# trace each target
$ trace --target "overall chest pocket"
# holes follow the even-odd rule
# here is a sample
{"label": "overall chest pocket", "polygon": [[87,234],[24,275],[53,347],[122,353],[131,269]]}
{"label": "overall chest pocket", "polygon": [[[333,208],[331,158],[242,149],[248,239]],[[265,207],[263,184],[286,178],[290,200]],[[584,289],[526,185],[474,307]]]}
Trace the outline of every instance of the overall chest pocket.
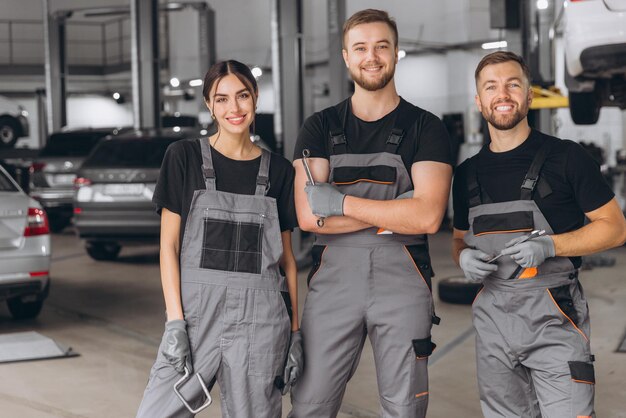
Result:
{"label": "overall chest pocket", "polygon": [[262,223],[241,221],[216,219],[205,217],[203,221],[203,241],[200,264],[200,268],[236,272],[260,274],[262,266],[262,248],[264,227]]}
{"label": "overall chest pocket", "polygon": [[473,232],[475,236],[521,232],[531,232],[534,228],[533,211],[519,211],[517,212],[501,213],[477,216],[473,222]]}

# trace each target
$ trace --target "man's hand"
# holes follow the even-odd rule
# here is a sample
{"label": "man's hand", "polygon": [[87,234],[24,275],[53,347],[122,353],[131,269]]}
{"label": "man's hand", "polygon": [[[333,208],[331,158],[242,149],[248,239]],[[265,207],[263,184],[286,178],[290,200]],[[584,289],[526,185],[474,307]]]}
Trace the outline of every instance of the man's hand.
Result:
{"label": "man's hand", "polygon": [[289,392],[291,388],[296,382],[303,372],[304,362],[302,339],[302,335],[300,330],[291,332],[291,335],[286,362],[283,374],[283,378],[284,386],[281,393],[284,395]]}
{"label": "man's hand", "polygon": [[307,184],[305,188],[309,205],[313,214],[317,216],[325,217],[336,216],[343,216],[343,202],[346,195],[339,191],[337,187],[327,183],[316,183],[315,185]]}
{"label": "man's hand", "polygon": [[510,241],[505,244],[505,248],[500,253],[504,255],[510,255],[515,262],[522,267],[526,268],[539,266],[548,258],[555,257],[555,248],[553,240],[547,234],[522,243],[518,241],[524,237],[519,237]]}
{"label": "man's hand", "polygon": [[186,320],[178,319],[166,322],[165,327],[165,331],[161,343],[160,350],[165,358],[175,369],[178,373],[184,373],[184,366],[188,368],[190,373],[193,372],[193,368],[191,358],[189,339],[186,329]]}
{"label": "man's hand", "polygon": [[472,282],[482,282],[482,280],[490,274],[498,269],[497,264],[490,264],[486,262],[491,256],[477,249],[466,248],[460,253],[459,264],[464,273],[465,277]]}

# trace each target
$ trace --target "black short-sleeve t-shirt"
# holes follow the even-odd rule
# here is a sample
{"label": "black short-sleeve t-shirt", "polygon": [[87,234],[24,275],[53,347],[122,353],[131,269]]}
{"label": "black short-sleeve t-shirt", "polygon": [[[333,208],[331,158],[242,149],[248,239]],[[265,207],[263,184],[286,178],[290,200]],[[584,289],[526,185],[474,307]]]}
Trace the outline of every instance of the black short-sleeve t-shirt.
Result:
{"label": "black short-sleeve t-shirt", "polygon": [[[614,195],[601,173],[598,165],[580,145],[570,140],[563,140],[532,130],[528,138],[517,147],[509,151],[497,153],[490,150],[488,145],[484,146],[475,157],[478,181],[482,188],[494,203],[512,201],[520,199],[521,185],[533,159],[543,141],[554,141],[543,166],[541,176],[550,186],[553,192],[544,198],[535,193],[533,198],[555,234],[565,233],[581,228],[585,221],[585,213],[599,208],[610,201]],[[454,228],[464,231],[469,229],[468,215],[469,211],[467,176],[468,159],[457,168],[454,178],[453,187]],[[580,267],[580,257],[571,257],[576,267]]]}
{"label": "black short-sleeve t-shirt", "polygon": [[[421,161],[434,161],[453,165],[449,136],[443,124],[439,118],[426,110],[417,107],[417,118],[405,134],[397,152],[401,157],[408,172],[411,173],[411,167],[413,163]],[[346,137],[346,148],[348,153],[361,154],[381,152],[385,151],[387,141],[396,121],[399,112],[413,105],[401,98],[400,103],[394,110],[378,120],[369,122],[360,119],[353,115],[351,107],[351,99],[349,98],[335,106],[340,116],[347,115],[343,123],[344,132]],[[330,127],[322,112],[317,112],[307,119],[300,131],[295,148],[294,159],[302,158],[302,149],[309,149],[312,157],[329,159],[333,148],[329,133]]]}
{"label": "black short-sleeve t-shirt", "polygon": [[[183,241],[183,234],[194,191],[206,188],[202,172],[202,157],[200,143],[195,139],[188,139],[175,142],[168,147],[161,168],[153,197],[158,213],[163,207],[181,216],[181,244]],[[290,162],[280,155],[272,153],[270,160],[269,180],[270,184],[267,196],[276,200],[281,231],[293,230],[297,225],[293,193],[293,184],[295,172]],[[256,188],[256,179],[260,165],[261,157],[251,160],[233,160],[223,155],[213,148],[211,149],[216,178],[216,187],[218,191],[241,194],[254,195]]]}

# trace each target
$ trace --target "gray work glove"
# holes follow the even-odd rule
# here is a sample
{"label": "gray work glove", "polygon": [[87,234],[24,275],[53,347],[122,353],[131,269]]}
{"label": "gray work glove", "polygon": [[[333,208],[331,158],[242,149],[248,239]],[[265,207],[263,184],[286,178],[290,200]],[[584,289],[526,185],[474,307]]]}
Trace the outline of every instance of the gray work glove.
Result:
{"label": "gray work glove", "polygon": [[309,205],[314,215],[323,217],[336,216],[343,216],[343,203],[345,196],[336,186],[328,183],[316,183],[315,185],[307,184],[305,188]]}
{"label": "gray work glove", "polygon": [[304,359],[302,338],[302,334],[300,330],[291,332],[290,341],[288,351],[287,358],[283,374],[283,378],[284,386],[281,392],[284,395],[288,393],[293,385],[294,385],[303,372],[304,363]]}
{"label": "gray work glove", "polygon": [[527,241],[522,243],[517,242],[524,237],[519,237],[510,241],[505,244],[505,248],[500,252],[504,255],[510,255],[515,262],[523,268],[536,267],[540,265],[547,259],[555,256],[555,249],[553,240],[549,236],[545,235]]}
{"label": "gray work glove", "polygon": [[402,199],[406,199],[413,198],[414,192],[414,190],[410,190],[396,197],[395,200]]}
{"label": "gray work glove", "polygon": [[470,248],[466,248],[460,253],[459,262],[460,266],[463,271],[466,278],[472,282],[482,282],[482,280],[490,274],[498,269],[497,264],[488,264],[486,261],[493,257],[479,250]]}
{"label": "gray work glove", "polygon": [[184,366],[188,368],[191,374],[193,369],[191,358],[189,339],[186,329],[186,321],[181,319],[166,322],[165,327],[165,331],[161,342],[160,351],[168,362],[174,367],[177,372],[184,373]]}

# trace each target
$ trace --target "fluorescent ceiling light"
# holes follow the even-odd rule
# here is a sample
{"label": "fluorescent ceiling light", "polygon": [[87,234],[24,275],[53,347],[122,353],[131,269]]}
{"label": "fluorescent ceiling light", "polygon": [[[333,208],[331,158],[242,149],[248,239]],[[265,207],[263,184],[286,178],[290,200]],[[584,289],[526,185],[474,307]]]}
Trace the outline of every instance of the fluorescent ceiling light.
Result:
{"label": "fluorescent ceiling light", "polygon": [[490,42],[484,43],[481,45],[482,49],[489,50],[489,49],[493,49],[506,48],[507,46],[507,41],[498,41],[496,42]]}
{"label": "fluorescent ceiling light", "polygon": [[201,79],[194,79],[189,81],[189,86],[193,87],[200,86],[203,84],[203,80]]}
{"label": "fluorescent ceiling light", "polygon": [[260,67],[256,66],[251,69],[251,71],[252,73],[255,78],[259,78],[263,73],[262,69]]}
{"label": "fluorescent ceiling light", "polygon": [[178,87],[180,86],[180,82],[178,78],[174,77],[170,79],[170,85],[173,87]]}
{"label": "fluorescent ceiling light", "polygon": [[399,60],[404,58],[407,55],[405,50],[399,50],[398,53],[398,58]]}
{"label": "fluorescent ceiling light", "polygon": [[537,0],[536,5],[537,9],[539,10],[543,10],[547,9],[549,5],[548,0]]}

